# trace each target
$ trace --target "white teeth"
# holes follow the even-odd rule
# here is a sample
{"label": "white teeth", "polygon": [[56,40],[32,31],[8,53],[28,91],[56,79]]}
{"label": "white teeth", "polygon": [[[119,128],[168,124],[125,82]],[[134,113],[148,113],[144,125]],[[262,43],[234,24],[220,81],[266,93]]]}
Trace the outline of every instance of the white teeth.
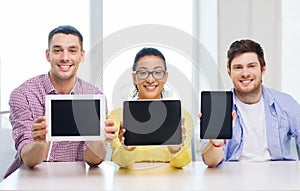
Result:
{"label": "white teeth", "polygon": [[59,67],[64,68],[69,68],[71,66],[66,65],[62,65]]}
{"label": "white teeth", "polygon": [[147,89],[151,90],[155,89],[155,86],[146,86]]}
{"label": "white teeth", "polygon": [[252,80],[242,80],[241,82],[242,84],[246,84],[246,85],[250,83],[251,83]]}

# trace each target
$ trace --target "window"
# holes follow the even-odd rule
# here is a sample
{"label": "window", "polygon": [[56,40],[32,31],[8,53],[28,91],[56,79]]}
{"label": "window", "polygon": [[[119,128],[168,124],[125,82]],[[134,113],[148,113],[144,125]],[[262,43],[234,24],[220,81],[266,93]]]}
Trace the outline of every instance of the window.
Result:
{"label": "window", "polygon": [[282,9],[282,66],[281,71],[282,69],[282,75],[281,86],[283,91],[292,95],[300,104],[300,91],[298,83],[300,80],[299,72],[300,68],[299,64],[300,56],[300,49],[299,45],[300,41],[300,27],[298,23],[300,22],[300,13],[297,8],[300,6],[300,2],[296,0],[285,0],[281,1]]}
{"label": "window", "polygon": [[88,1],[76,0],[53,0],[49,1],[31,0],[21,1],[23,0],[19,0],[15,1],[0,1],[0,23],[1,27],[0,34],[0,95],[0,111],[5,111],[9,110],[8,102],[11,91],[29,78],[33,77],[33,76],[48,72],[50,68],[45,56],[45,51],[47,48],[47,43],[48,33],[57,26],[66,24],[75,26],[82,34],[84,38],[84,49],[88,52],[89,42],[89,5]]}
{"label": "window", "polygon": [[82,34],[84,38],[84,49],[88,52],[89,44],[89,5],[88,1],[76,0],[53,0],[49,1],[31,0],[21,1],[23,0],[18,0],[14,1],[0,1],[0,24],[1,28],[0,33],[0,104],[0,128],[11,128],[8,120],[9,114],[2,111],[9,111],[9,107],[8,102],[11,91],[26,80],[37,75],[48,72],[50,68],[45,56],[45,51],[47,48],[47,43],[48,33],[57,26],[67,24],[75,26]]}
{"label": "window", "polygon": [[[130,91],[133,87],[131,76],[133,61],[136,53],[144,47],[155,47],[163,53],[166,59],[169,73],[169,77],[166,90],[170,89],[169,93],[174,92],[170,97],[175,97],[179,96],[176,85],[175,80],[178,85],[178,76],[182,76],[182,80],[190,84],[191,80],[192,63],[188,55],[176,45],[172,42],[168,42],[168,39],[179,37],[176,41],[181,42],[180,35],[188,36],[192,36],[192,0],[185,1],[177,0],[166,0],[162,1],[158,0],[149,1],[141,0],[133,0],[129,1],[117,0],[112,0],[108,1],[103,1],[103,28],[104,48],[103,46],[104,55],[111,55],[108,60],[104,60],[103,77],[103,89],[108,98],[108,102],[109,110],[122,107],[122,101],[128,98]],[[107,52],[111,50],[111,46],[119,47],[114,49],[113,53]],[[190,42],[185,42],[191,51],[192,46]],[[182,72],[184,75],[177,75]]]}

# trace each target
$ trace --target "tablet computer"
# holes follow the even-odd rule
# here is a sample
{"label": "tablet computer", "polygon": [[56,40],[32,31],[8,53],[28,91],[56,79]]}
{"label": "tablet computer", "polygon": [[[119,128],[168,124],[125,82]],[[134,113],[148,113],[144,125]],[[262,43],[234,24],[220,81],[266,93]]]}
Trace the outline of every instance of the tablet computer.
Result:
{"label": "tablet computer", "polygon": [[201,91],[201,110],[202,116],[200,122],[200,139],[232,139],[232,113],[233,95],[231,91]]}
{"label": "tablet computer", "polygon": [[124,135],[125,140],[124,143],[126,145],[134,146],[157,145],[177,145],[182,143],[181,115],[181,104],[180,100],[137,100],[133,101],[123,101],[123,128],[127,129]]}
{"label": "tablet computer", "polygon": [[106,114],[106,103],[104,95],[46,95],[46,120],[48,132],[45,139],[52,141],[77,141],[100,140],[104,140],[104,130]]}

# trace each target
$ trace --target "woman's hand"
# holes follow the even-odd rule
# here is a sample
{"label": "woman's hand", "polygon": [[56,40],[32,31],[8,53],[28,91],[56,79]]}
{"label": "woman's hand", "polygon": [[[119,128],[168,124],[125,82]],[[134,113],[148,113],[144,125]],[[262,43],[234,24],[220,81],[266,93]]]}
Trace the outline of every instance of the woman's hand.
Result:
{"label": "woman's hand", "polygon": [[120,122],[120,126],[119,133],[118,137],[124,148],[129,151],[133,151],[136,147],[130,146],[126,146],[124,143],[125,139],[124,134],[126,131],[127,130],[123,128],[123,124],[124,123]]}
{"label": "woman's hand", "polygon": [[179,152],[184,145],[184,144],[186,137],[185,133],[186,133],[185,123],[185,119],[183,116],[181,125],[182,135],[182,143],[178,145],[173,146],[169,146],[168,149],[171,154],[175,154],[175,153]]}

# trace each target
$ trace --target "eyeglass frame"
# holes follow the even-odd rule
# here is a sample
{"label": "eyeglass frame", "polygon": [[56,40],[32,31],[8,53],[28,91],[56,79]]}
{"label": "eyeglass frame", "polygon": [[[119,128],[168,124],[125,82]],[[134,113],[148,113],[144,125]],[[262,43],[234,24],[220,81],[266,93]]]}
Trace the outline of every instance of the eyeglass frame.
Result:
{"label": "eyeglass frame", "polygon": [[[139,70],[137,71],[133,71],[133,74],[137,74],[136,75],[139,80],[145,80],[149,78],[150,74],[151,74],[154,79],[158,80],[162,80],[165,76],[167,72],[166,70],[156,70],[149,72],[151,71],[143,70]],[[162,72],[163,74],[162,78],[158,79],[152,74],[155,72]],[[145,72],[147,73],[147,77],[142,79],[139,78],[138,75],[139,72]]]}

